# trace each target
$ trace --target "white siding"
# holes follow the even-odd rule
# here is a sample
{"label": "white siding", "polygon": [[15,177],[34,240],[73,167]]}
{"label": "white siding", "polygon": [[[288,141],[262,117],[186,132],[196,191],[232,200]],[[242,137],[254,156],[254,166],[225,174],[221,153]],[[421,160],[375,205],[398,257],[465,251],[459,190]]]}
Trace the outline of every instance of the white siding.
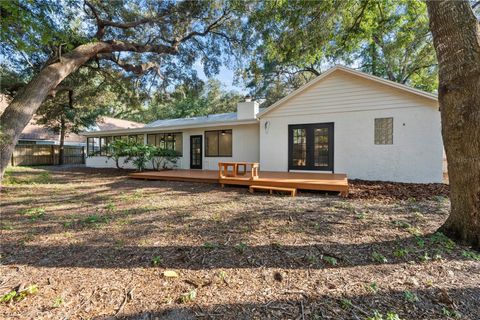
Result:
{"label": "white siding", "polygon": [[[250,161],[259,162],[259,131],[258,124],[251,124],[249,125],[210,127],[207,129],[198,129],[174,130],[177,132],[183,132],[183,154],[177,164],[178,168],[190,169],[190,135],[201,135],[204,137],[204,131],[232,129],[232,157],[205,157],[205,142],[203,138],[203,170],[218,170],[218,161]],[[115,167],[114,161],[104,156],[86,157],[86,167],[109,168]],[[124,168],[134,168],[130,163]],[[147,168],[151,168],[150,162]]]}
{"label": "white siding", "polygon": [[[261,118],[260,131],[260,153],[261,170],[288,171],[288,124],[324,123],[334,122],[334,172],[346,173],[350,179],[362,179],[407,182],[442,182],[442,145],[440,125],[440,116],[436,102],[407,93],[340,71],[336,71],[313,86],[288,100]],[[394,117],[393,145],[374,145],[374,118]],[[267,132],[264,124],[269,123]]]}

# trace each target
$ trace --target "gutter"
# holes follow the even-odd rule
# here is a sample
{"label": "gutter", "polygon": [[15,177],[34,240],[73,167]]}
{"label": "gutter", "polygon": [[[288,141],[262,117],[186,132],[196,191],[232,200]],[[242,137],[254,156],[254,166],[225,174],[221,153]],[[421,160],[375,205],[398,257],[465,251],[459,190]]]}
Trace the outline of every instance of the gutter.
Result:
{"label": "gutter", "polygon": [[113,135],[132,134],[136,134],[156,132],[171,131],[176,130],[196,128],[204,128],[220,126],[234,126],[250,124],[258,124],[260,120],[256,119],[250,119],[246,120],[238,120],[227,122],[213,122],[193,124],[189,125],[177,126],[173,125],[169,126],[155,127],[148,127],[138,128],[109,130],[101,131],[81,132],[80,134],[86,137],[93,137]]}

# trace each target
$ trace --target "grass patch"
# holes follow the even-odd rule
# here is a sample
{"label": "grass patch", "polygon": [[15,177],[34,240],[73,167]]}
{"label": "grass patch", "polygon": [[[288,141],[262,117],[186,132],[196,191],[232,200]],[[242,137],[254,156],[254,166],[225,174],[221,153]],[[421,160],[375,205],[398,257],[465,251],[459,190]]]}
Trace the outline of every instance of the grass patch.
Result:
{"label": "grass patch", "polygon": [[83,225],[92,226],[93,226],[97,227],[103,224],[105,224],[109,222],[109,221],[108,217],[96,214],[93,214],[88,216],[79,222]]}
{"label": "grass patch", "polygon": [[21,212],[21,214],[27,216],[31,221],[35,221],[45,216],[45,209],[43,208],[30,208]]}
{"label": "grass patch", "polygon": [[[6,185],[25,185],[46,184],[51,183],[52,179],[50,173],[47,171],[43,171],[38,174],[38,171],[33,169],[27,170],[24,168],[16,168],[7,170],[4,174],[3,183]],[[25,176],[22,177],[14,176],[14,174],[19,172],[24,172]]]}

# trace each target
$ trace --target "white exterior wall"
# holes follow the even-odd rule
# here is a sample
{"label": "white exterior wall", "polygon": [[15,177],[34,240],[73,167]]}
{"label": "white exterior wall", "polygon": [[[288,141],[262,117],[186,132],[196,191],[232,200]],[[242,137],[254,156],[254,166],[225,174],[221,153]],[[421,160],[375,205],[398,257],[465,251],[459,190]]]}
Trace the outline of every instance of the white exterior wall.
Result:
{"label": "white exterior wall", "polygon": [[[440,115],[437,104],[433,101],[394,89],[341,71],[337,71],[328,76],[315,85],[286,101],[275,109],[261,117],[260,130],[260,169],[268,171],[288,171],[288,124],[325,123],[334,122],[334,172],[347,174],[349,179],[358,179],[421,183],[442,182],[442,163],[443,147],[441,137]],[[374,145],[374,118],[393,117],[393,145]]]}
{"label": "white exterior wall", "polygon": [[[177,168],[190,169],[190,135],[202,135],[203,139],[202,143],[203,147],[203,170],[218,170],[218,161],[246,161],[259,162],[259,129],[258,124],[250,124],[248,125],[214,127],[209,127],[205,129],[196,129],[174,130],[168,132],[183,132],[183,154],[177,163]],[[232,157],[205,157],[205,147],[204,132],[214,130],[227,130],[232,129]],[[100,168],[116,168],[115,163],[113,159],[109,159],[103,156],[86,157],[86,166]],[[135,168],[130,162],[123,168]],[[151,163],[148,163],[147,169],[151,169]],[[123,164],[123,160],[120,160],[120,164]]]}

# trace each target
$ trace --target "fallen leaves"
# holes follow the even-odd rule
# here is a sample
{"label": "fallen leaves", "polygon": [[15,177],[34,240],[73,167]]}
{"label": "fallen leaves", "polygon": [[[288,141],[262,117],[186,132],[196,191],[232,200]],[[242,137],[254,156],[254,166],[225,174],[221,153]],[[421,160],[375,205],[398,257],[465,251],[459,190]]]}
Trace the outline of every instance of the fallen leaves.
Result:
{"label": "fallen leaves", "polygon": [[176,272],[172,270],[167,270],[163,272],[163,276],[167,278],[175,278],[179,277],[179,274]]}

